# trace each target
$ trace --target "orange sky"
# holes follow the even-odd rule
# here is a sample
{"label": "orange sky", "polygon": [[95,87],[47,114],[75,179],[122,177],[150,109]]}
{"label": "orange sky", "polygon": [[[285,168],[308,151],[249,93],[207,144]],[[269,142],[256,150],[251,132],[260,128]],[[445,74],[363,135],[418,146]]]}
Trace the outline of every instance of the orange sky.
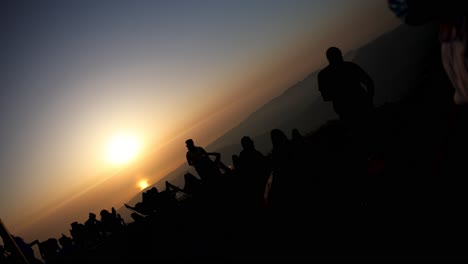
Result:
{"label": "orange sky", "polygon": [[[118,60],[122,65],[108,67],[104,64],[91,71],[60,80],[59,84],[68,87],[76,87],[70,91],[54,90],[55,103],[40,107],[45,114],[33,121],[51,126],[36,128],[37,135],[54,138],[51,144],[33,142],[38,154],[28,153],[24,160],[29,162],[27,167],[11,171],[24,175],[40,174],[40,178],[26,178],[19,183],[11,184],[16,193],[14,207],[3,202],[0,212],[10,231],[23,237],[28,241],[60,236],[61,232],[68,234],[70,222],[77,221],[84,222],[89,212],[99,213],[101,209],[119,208],[140,191],[136,182],[146,178],[151,185],[185,161],[185,139],[193,138],[197,145],[205,146],[239,123],[251,113],[295,83],[326,63],[324,52],[331,45],[340,47],[344,52],[358,47],[400,24],[387,9],[385,1],[368,1],[362,0],[353,5],[346,1],[329,1],[330,8],[323,7],[329,16],[315,21],[313,16],[319,6],[306,1],[300,4],[311,9],[300,14],[293,7],[291,12],[297,16],[290,20],[283,18],[285,24],[290,23],[290,31],[271,33],[276,39],[249,39],[263,47],[245,57],[236,53],[227,56],[225,52],[217,53],[213,50],[212,56],[219,56],[208,69],[202,68],[193,72],[168,71],[184,65],[183,61],[166,63],[162,69],[150,58],[146,60],[136,56],[136,60]],[[144,147],[139,160],[124,168],[116,168],[106,163],[103,154],[109,137],[122,130],[137,134],[143,140]],[[241,38],[244,32],[269,29],[252,27],[230,32]],[[66,114],[67,124],[54,123],[53,115]],[[273,18],[286,12],[279,7],[270,11]],[[187,87],[188,91],[171,94],[170,90],[180,90],[179,86]],[[339,8],[332,8],[332,3],[344,5]],[[80,115],[73,115],[74,108],[79,109]],[[51,153],[43,158],[44,149]],[[267,18],[258,23],[269,23]],[[165,91],[159,91],[157,87],[164,87]],[[198,64],[210,63],[200,60]],[[164,74],[158,77],[159,69]],[[194,44],[198,41],[194,33]],[[218,63],[224,60],[226,65]]]}

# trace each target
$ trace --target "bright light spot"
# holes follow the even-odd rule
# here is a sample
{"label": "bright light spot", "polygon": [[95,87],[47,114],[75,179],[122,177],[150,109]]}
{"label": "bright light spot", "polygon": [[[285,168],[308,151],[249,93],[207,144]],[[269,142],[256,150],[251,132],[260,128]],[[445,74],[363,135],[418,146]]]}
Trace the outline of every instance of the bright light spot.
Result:
{"label": "bright light spot", "polygon": [[149,185],[147,181],[148,180],[142,180],[138,182],[138,185],[140,188],[142,190],[148,187]]}
{"label": "bright light spot", "polygon": [[107,159],[112,163],[116,165],[122,165],[127,163],[134,159],[137,155],[141,147],[139,140],[135,136],[129,135],[118,135],[111,140],[107,148]]}

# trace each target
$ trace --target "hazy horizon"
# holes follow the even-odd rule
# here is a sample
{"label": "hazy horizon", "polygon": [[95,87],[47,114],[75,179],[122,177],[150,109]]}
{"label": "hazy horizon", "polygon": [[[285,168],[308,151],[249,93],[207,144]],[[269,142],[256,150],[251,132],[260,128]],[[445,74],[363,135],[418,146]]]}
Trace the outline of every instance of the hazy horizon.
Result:
{"label": "hazy horizon", "polygon": [[[324,51],[330,46],[338,46],[345,52],[357,48],[395,27],[399,22],[387,8],[386,1],[361,0],[351,1],[248,1],[221,3],[215,1],[191,2],[173,2],[143,1],[136,4],[129,1],[83,1],[72,5],[49,1],[24,5],[9,2],[6,9],[4,47],[1,51],[7,71],[2,90],[2,120],[1,139],[3,148],[1,152],[2,182],[0,189],[0,216],[11,232],[29,241],[68,234],[69,224],[74,221],[85,222],[90,211],[97,213],[102,209],[118,208],[140,191],[139,180],[146,180],[149,185],[154,183],[185,161],[185,139],[192,137],[197,145],[206,146],[243,120],[251,113],[298,81],[325,64]],[[133,135],[141,142],[141,150],[131,163],[115,166],[106,161],[105,152],[109,139],[121,133]]]}

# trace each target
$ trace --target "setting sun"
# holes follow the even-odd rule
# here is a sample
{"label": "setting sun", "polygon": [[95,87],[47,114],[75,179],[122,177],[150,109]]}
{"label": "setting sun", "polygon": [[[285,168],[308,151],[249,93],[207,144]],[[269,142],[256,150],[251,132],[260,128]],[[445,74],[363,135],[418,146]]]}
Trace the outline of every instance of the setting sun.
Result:
{"label": "setting sun", "polygon": [[148,180],[142,180],[138,182],[138,185],[141,190],[142,190],[148,187],[149,185],[147,181]]}
{"label": "setting sun", "polygon": [[137,155],[140,150],[141,146],[139,141],[137,137],[130,135],[119,135],[110,140],[107,149],[107,153],[106,153],[108,161],[109,161],[113,164],[118,165],[122,165],[127,163],[134,159]]}

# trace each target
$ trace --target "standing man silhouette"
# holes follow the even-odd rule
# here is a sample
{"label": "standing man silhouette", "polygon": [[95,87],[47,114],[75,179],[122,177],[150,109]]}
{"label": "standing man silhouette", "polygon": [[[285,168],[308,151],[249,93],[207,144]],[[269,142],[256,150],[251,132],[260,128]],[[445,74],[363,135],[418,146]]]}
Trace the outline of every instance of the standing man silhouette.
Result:
{"label": "standing man silhouette", "polygon": [[[339,116],[341,120],[348,124],[363,121],[367,118],[373,108],[374,84],[372,80],[366,72],[355,63],[344,61],[340,50],[335,47],[330,47],[326,53],[327,58],[329,62],[328,66],[319,72],[318,79],[319,90],[324,101],[332,101],[334,110]],[[364,84],[366,90],[362,85]]]}

